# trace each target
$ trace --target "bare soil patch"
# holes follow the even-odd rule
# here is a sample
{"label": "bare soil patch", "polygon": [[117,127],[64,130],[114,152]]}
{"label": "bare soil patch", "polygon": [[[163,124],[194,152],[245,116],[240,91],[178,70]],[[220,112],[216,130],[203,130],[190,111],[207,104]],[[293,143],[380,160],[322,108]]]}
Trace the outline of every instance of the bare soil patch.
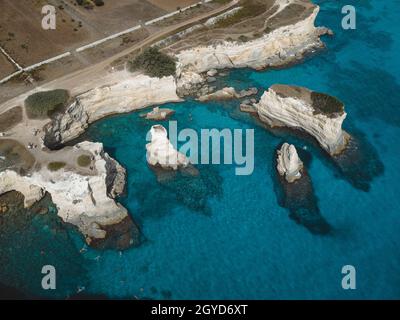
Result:
{"label": "bare soil patch", "polygon": [[22,107],[18,106],[17,106],[1,114],[0,115],[0,132],[5,132],[9,130],[19,123],[23,120],[23,111]]}
{"label": "bare soil patch", "polygon": [[70,48],[86,42],[90,35],[84,26],[79,27],[79,21],[72,17],[64,10],[57,9],[57,19],[56,30],[44,30],[41,24],[43,16],[41,13],[42,6],[47,3],[41,0],[33,1],[26,1],[2,0],[0,15],[0,44],[17,62],[23,66],[28,66],[66,52]]}
{"label": "bare soil patch", "polygon": [[0,79],[2,79],[15,72],[16,71],[17,71],[13,64],[1,53],[0,54]]}

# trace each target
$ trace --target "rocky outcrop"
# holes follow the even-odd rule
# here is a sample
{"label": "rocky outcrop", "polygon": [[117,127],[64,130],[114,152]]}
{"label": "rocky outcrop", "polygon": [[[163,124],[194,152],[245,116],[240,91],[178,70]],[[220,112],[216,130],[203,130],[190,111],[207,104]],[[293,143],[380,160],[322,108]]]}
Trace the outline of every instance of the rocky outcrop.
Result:
{"label": "rocky outcrop", "polygon": [[151,141],[150,143],[146,144],[147,156],[147,161],[151,166],[155,167],[157,166],[163,169],[171,169],[176,170],[182,167],[187,167],[189,164],[189,159],[184,155],[176,150],[169,140],[168,137],[167,130],[163,126],[159,125],[154,125],[149,132]]}
{"label": "rocky outcrop", "polygon": [[293,145],[289,145],[288,143],[284,143],[279,151],[277,149],[277,169],[280,175],[285,177],[286,180],[289,184],[301,178],[301,171],[303,168],[303,164],[298,155],[296,149]]}
{"label": "rocky outcrop", "polygon": [[342,124],[346,116],[343,105],[335,98],[324,94],[313,92],[305,88],[292,86],[280,85],[275,85],[263,94],[259,103],[255,105],[260,119],[272,127],[278,126],[294,128],[303,130],[316,139],[319,143],[328,153],[332,155],[340,153],[345,147],[350,136],[342,130]]}
{"label": "rocky outcrop", "polygon": [[253,95],[257,94],[258,91],[257,88],[251,88],[247,90],[242,90],[238,92],[232,87],[226,87],[222,89],[209,94],[204,95],[199,97],[198,100],[202,102],[204,102],[214,100],[222,100],[239,99]]}
{"label": "rocky outcrop", "polygon": [[149,112],[140,116],[144,117],[148,120],[160,121],[165,120],[172,116],[175,112],[173,109],[155,107]]}
{"label": "rocky outcrop", "polygon": [[127,210],[113,199],[122,193],[125,182],[125,171],[115,160],[111,158],[103,151],[102,143],[83,142],[73,147],[92,154],[94,158],[93,163],[93,173],[89,175],[67,170],[50,171],[47,167],[43,167],[24,176],[10,170],[0,171],[0,194],[12,191],[17,191],[23,194],[25,198],[24,203],[25,207],[29,207],[42,198],[47,191],[50,195],[58,210],[58,214],[64,222],[77,226],[90,244],[94,239],[101,240],[107,237],[106,227],[119,224],[128,218],[130,220]]}
{"label": "rocky outcrop", "polygon": [[53,148],[73,139],[82,134],[89,124],[109,115],[128,112],[156,104],[181,101],[176,92],[176,85],[174,77],[153,78],[143,75],[138,75],[114,84],[97,88],[77,96],[75,100],[67,109],[63,114],[58,115],[47,127],[44,141],[46,146]]}
{"label": "rocky outcrop", "polygon": [[256,69],[261,69],[269,67],[276,67],[288,64],[300,59],[307,53],[323,47],[323,44],[319,38],[321,34],[321,29],[315,27],[314,23],[320,8],[316,5],[309,15],[296,23],[278,28],[268,33],[257,39],[242,43],[240,42],[224,42],[220,44],[194,48],[182,51],[177,54],[178,63],[177,64],[178,90],[184,91],[206,80],[201,74],[213,69],[236,68],[243,68],[248,67]]}

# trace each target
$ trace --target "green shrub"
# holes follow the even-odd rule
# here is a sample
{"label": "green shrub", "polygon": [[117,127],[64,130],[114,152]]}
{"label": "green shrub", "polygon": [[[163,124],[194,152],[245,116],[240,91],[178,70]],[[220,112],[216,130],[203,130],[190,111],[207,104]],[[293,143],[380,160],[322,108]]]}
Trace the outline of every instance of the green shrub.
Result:
{"label": "green shrub", "polygon": [[161,77],[166,76],[175,75],[176,69],[176,61],[171,57],[159,51],[159,49],[154,47],[149,47],[136,57],[133,61],[129,62],[128,67],[130,71],[134,71],[141,70],[146,74],[152,77]]}
{"label": "green shrub", "polygon": [[25,106],[27,113],[28,117],[33,118],[43,118],[49,116],[54,112],[61,109],[66,104],[69,99],[69,95],[68,91],[60,89],[55,90],[40,92],[30,95],[25,101]]}
{"label": "green shrub", "polygon": [[94,0],[95,5],[98,6],[103,6],[104,5],[104,1],[102,0]]}
{"label": "green shrub", "polygon": [[239,41],[244,42],[250,41],[249,40],[249,38],[248,37],[244,35],[240,35],[239,39],[238,37]]}
{"label": "green shrub", "polygon": [[91,157],[87,155],[80,155],[77,160],[78,165],[82,167],[86,167],[90,165],[91,163]]}
{"label": "green shrub", "polygon": [[52,162],[47,165],[49,166],[47,166],[50,171],[57,171],[63,168],[64,166],[65,168],[66,163],[64,162]]}
{"label": "green shrub", "polygon": [[336,98],[335,97],[320,93],[316,92],[312,92],[311,94],[311,98],[314,110],[314,114],[323,114],[329,117],[330,116],[334,116],[337,114],[342,114],[344,111],[344,107],[343,103]]}

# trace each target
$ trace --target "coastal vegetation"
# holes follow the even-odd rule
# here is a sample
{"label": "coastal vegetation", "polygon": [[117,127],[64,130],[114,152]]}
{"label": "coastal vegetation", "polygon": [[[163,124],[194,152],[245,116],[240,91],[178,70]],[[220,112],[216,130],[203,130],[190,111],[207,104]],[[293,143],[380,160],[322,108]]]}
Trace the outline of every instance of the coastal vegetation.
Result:
{"label": "coastal vegetation", "polygon": [[223,28],[229,27],[246,19],[258,16],[266,10],[266,4],[261,1],[255,0],[243,0],[240,4],[242,8],[232,15],[225,18],[219,21],[216,25],[216,27]]}
{"label": "coastal vegetation", "polygon": [[98,6],[102,6],[104,5],[104,1],[102,0],[76,0],[76,3],[81,6],[82,6],[87,9],[91,9],[95,6],[94,5]]}
{"label": "coastal vegetation", "polygon": [[128,68],[131,72],[138,71],[138,70],[142,71],[147,75],[152,77],[156,77],[160,78],[166,76],[175,75],[176,69],[176,62],[173,58],[166,54],[161,52],[158,48],[154,47],[149,47],[141,53],[132,61],[128,62]]}
{"label": "coastal vegetation", "polygon": [[80,155],[77,160],[78,165],[82,167],[86,167],[90,165],[91,161],[91,157],[87,155]]}
{"label": "coastal vegetation", "polygon": [[65,167],[66,163],[64,162],[52,162],[47,165],[49,166],[47,166],[50,171],[57,171]]}
{"label": "coastal vegetation", "polygon": [[25,106],[27,114],[29,118],[44,118],[50,115],[56,111],[62,109],[69,100],[69,95],[68,91],[61,89],[55,89],[57,90],[39,92],[31,95],[25,100]]}
{"label": "coastal vegetation", "polygon": [[335,97],[320,93],[316,92],[312,92],[311,94],[311,98],[314,110],[314,114],[323,114],[329,117],[330,116],[335,116],[338,114],[342,114],[344,111],[344,104],[336,98]]}

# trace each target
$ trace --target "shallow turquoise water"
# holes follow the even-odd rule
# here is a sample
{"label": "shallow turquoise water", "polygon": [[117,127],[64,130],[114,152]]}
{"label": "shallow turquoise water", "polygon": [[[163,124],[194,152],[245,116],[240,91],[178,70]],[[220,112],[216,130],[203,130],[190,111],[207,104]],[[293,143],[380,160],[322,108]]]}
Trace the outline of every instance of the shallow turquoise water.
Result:
{"label": "shallow turquoise water", "polygon": [[[21,288],[30,293],[61,297],[75,293],[77,286],[85,286],[87,294],[103,294],[113,298],[212,299],[309,299],[400,298],[399,205],[398,182],[400,178],[399,168],[400,102],[400,62],[397,56],[400,40],[397,24],[400,17],[398,10],[400,1],[350,0],[345,3],[357,6],[358,29],[347,32],[340,27],[341,17],[339,1],[320,1],[321,9],[317,24],[327,26],[335,31],[335,38],[323,38],[329,48],[299,65],[283,70],[259,72],[248,70],[232,71],[225,82],[240,88],[255,86],[263,90],[275,83],[295,84],[337,96],[345,103],[348,115],[344,128],[361,142],[363,154],[358,163],[363,166],[364,174],[360,177],[356,163],[349,167],[346,173],[341,172],[312,142],[284,133],[275,135],[258,126],[249,116],[238,112],[236,102],[224,104],[216,103],[203,104],[192,101],[168,105],[176,110],[173,120],[178,120],[178,128],[255,128],[255,170],[251,176],[235,176],[233,166],[208,165],[199,167],[201,174],[197,179],[179,178],[167,184],[159,184],[145,161],[145,135],[152,124],[140,118],[137,113],[104,119],[90,127],[84,138],[103,142],[107,151],[128,169],[127,196],[120,199],[141,227],[143,242],[140,246],[123,252],[90,250],[80,255],[75,254],[84,244],[74,231],[56,247],[46,248],[51,261],[62,269],[58,276],[67,278],[54,293],[42,293],[36,284],[20,284]],[[273,157],[276,147],[286,140],[301,148],[306,147],[307,164],[321,213],[333,230],[328,236],[315,235],[291,219],[287,210],[278,205]],[[7,266],[0,274],[0,282],[7,283],[7,276],[14,265],[25,263],[19,270],[20,275],[44,259],[28,259],[37,248],[28,245],[17,250],[19,258],[11,257]],[[357,290],[341,289],[341,267],[348,264],[354,265],[357,271]],[[36,229],[35,237],[44,239],[45,230],[38,234]],[[66,266],[77,266],[77,270],[67,272]],[[64,256],[59,255],[68,246]]]}

